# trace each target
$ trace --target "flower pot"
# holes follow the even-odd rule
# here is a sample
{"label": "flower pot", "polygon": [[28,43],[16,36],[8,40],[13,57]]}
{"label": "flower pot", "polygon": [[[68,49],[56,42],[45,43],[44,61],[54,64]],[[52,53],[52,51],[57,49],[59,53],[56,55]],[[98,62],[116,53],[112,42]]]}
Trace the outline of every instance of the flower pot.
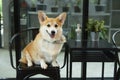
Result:
{"label": "flower pot", "polygon": [[47,5],[43,4],[38,4],[37,6],[37,10],[46,10],[47,9]]}
{"label": "flower pot", "polygon": [[51,12],[58,12],[58,7],[51,7]]}
{"label": "flower pot", "polygon": [[62,8],[63,12],[68,12],[69,11],[69,7],[64,7]]}
{"label": "flower pot", "polygon": [[96,4],[95,9],[97,12],[102,12],[103,11],[104,13],[105,9],[105,6],[103,5],[97,5]]}
{"label": "flower pot", "polygon": [[29,11],[36,11],[36,7],[30,7]]}
{"label": "flower pot", "polygon": [[74,12],[77,12],[75,13],[80,12],[81,12],[81,8],[80,10],[79,6],[74,6]]}
{"label": "flower pot", "polygon": [[99,41],[99,32],[90,32],[91,41]]}

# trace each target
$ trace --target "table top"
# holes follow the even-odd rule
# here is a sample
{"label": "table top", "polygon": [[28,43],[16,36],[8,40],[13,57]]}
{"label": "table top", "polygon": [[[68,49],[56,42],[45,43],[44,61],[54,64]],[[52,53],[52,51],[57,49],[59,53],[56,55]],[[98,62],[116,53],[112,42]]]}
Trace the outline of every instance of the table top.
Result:
{"label": "table top", "polygon": [[87,50],[85,49],[90,50],[107,50],[120,51],[120,49],[116,48],[112,43],[110,43],[106,40],[92,41],[86,41],[88,40],[84,41],[80,41],[72,40],[68,40],[67,44],[68,44],[70,50]]}

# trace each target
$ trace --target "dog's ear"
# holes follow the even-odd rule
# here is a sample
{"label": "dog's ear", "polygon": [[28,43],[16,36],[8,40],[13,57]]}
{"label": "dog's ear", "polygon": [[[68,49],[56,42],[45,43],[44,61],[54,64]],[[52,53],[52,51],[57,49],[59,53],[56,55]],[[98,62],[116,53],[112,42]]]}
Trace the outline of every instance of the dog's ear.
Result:
{"label": "dog's ear", "polygon": [[38,18],[41,25],[47,18],[48,18],[44,12],[42,11],[38,11]]}
{"label": "dog's ear", "polygon": [[64,23],[66,18],[66,13],[64,12],[60,14],[57,18],[63,26]]}

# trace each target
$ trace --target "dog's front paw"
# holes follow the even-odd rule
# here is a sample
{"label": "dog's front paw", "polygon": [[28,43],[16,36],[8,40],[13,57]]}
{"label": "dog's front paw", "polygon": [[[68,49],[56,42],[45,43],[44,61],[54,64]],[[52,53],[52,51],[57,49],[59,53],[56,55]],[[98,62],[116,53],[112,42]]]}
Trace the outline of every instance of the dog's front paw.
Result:
{"label": "dog's front paw", "polygon": [[33,66],[32,62],[28,62],[27,66],[28,64],[28,68],[29,67]]}
{"label": "dog's front paw", "polygon": [[59,67],[58,63],[55,61],[53,61],[52,64],[53,67]]}
{"label": "dog's front paw", "polygon": [[44,64],[41,64],[41,68],[43,69],[47,69],[48,65],[46,63],[42,63]]}

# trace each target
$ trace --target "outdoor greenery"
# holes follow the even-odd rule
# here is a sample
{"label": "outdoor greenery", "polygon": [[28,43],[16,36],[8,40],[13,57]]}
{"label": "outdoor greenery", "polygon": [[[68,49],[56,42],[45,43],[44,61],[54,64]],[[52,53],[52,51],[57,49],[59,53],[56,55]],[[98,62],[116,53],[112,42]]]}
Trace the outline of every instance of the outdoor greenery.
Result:
{"label": "outdoor greenery", "polygon": [[99,5],[100,4],[100,0],[97,0],[97,4]]}
{"label": "outdoor greenery", "polygon": [[54,0],[55,2],[55,6],[59,6],[58,5],[59,0]]}
{"label": "outdoor greenery", "polygon": [[77,28],[77,24],[72,24],[74,25],[71,25],[70,38],[71,39],[75,39],[76,38],[76,34],[75,29]]}
{"label": "outdoor greenery", "polygon": [[2,12],[2,0],[0,0],[0,15]]}
{"label": "outdoor greenery", "polygon": [[100,0],[90,0],[90,3],[99,4],[100,4]]}
{"label": "outdoor greenery", "polygon": [[32,4],[31,8],[32,7],[35,7],[36,3],[35,4],[36,1],[35,0],[31,0]]}
{"label": "outdoor greenery", "polygon": [[69,1],[64,1],[64,2],[63,6],[66,7],[70,7],[71,5]]}
{"label": "outdoor greenery", "polygon": [[80,6],[81,0],[76,0],[75,4],[77,5],[75,6]]}

